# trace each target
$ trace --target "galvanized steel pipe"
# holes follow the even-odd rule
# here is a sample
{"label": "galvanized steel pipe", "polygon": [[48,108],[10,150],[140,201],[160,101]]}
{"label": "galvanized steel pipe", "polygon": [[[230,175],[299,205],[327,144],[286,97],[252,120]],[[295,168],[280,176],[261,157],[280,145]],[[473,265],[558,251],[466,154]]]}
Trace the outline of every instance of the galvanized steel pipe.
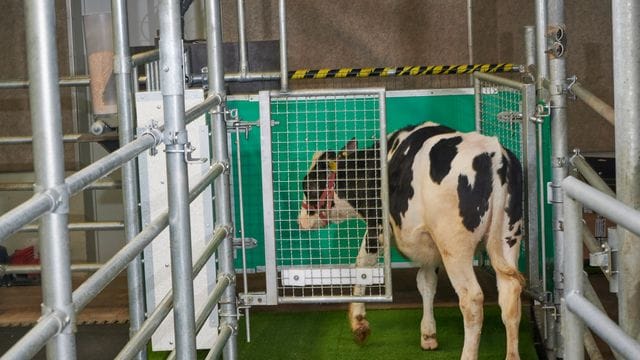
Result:
{"label": "galvanized steel pipe", "polygon": [[[173,307],[174,293],[171,288],[153,311],[149,315],[138,332],[134,335],[117,356],[116,359],[121,360],[126,359],[130,359],[141,349],[142,349],[165,318],[169,313]],[[218,227],[214,233],[212,239],[207,245],[194,264],[191,275],[194,279],[197,276],[209,259],[219,246],[222,241],[228,236],[228,229],[224,227]]]}
{"label": "galvanized steel pipe", "polygon": [[615,118],[614,109],[608,104],[583,87],[581,84],[577,82],[571,86],[571,90],[576,96],[578,98],[599,114],[612,125],[615,125]]}
{"label": "galvanized steel pipe", "polygon": [[[618,199],[633,209],[640,209],[640,59],[640,2],[633,0],[613,0],[612,3],[614,96],[615,112],[616,190]],[[619,318],[622,329],[636,339],[640,340],[640,275],[640,233],[632,234],[628,231],[632,229],[624,225],[617,230],[619,245]]]}
{"label": "galvanized steel pipe", "polygon": [[[208,96],[219,96],[226,101],[223,60],[222,25],[222,12],[220,0],[205,0],[206,14],[208,63],[210,92]],[[226,288],[219,307],[219,314],[222,320],[221,328],[234,328],[224,349],[224,359],[230,360],[237,358],[237,338],[234,333],[237,328],[236,286],[234,281]],[[212,151],[214,160],[222,163],[229,164],[227,140],[227,128],[223,113],[225,106],[224,100],[221,105],[216,107],[211,117],[212,141]],[[216,225],[233,228],[233,220],[231,212],[230,181],[229,174],[225,173],[214,182]],[[227,238],[222,242],[217,253],[220,273],[235,274],[234,259],[233,255],[234,251],[231,233]]]}
{"label": "galvanized steel pipe", "polygon": [[75,322],[71,298],[72,287],[71,282],[69,236],[67,229],[69,206],[69,194],[64,187],[64,149],[62,139],[62,124],[56,42],[55,3],[47,1],[26,0],[25,7],[27,61],[30,84],[29,91],[31,123],[34,140],[33,147],[36,188],[47,191],[56,190],[57,194],[54,206],[51,211],[43,215],[40,221],[39,241],[42,267],[43,316],[54,310],[64,313],[69,320],[46,345],[47,358],[76,359],[74,326],[66,326]]}

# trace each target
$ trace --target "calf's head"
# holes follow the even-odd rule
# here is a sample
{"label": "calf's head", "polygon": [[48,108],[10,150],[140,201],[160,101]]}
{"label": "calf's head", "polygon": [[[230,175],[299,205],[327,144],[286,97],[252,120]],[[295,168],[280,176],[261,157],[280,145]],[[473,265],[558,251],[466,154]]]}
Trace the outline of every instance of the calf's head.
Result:
{"label": "calf's head", "polygon": [[332,151],[316,152],[313,157],[310,167],[302,182],[303,198],[300,212],[298,218],[298,222],[301,229],[311,229],[323,227],[329,224],[329,222],[337,222],[344,219],[337,215],[345,212],[344,206],[348,206],[344,200],[340,199],[336,193],[336,186],[338,182],[340,168],[351,152],[357,148],[357,144],[356,140],[352,140],[338,153]]}

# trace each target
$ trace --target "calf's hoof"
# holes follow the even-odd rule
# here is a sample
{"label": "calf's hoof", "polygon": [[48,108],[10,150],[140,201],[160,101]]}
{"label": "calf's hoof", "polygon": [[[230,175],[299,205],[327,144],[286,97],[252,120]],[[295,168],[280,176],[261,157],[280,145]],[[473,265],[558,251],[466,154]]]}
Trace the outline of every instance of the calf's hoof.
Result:
{"label": "calf's hoof", "polygon": [[364,317],[359,315],[352,323],[352,333],[354,337],[354,341],[359,344],[364,343],[370,334],[371,332],[368,321]]}
{"label": "calf's hoof", "polygon": [[423,334],[421,338],[421,348],[424,350],[433,350],[437,349],[438,345],[436,334]]}

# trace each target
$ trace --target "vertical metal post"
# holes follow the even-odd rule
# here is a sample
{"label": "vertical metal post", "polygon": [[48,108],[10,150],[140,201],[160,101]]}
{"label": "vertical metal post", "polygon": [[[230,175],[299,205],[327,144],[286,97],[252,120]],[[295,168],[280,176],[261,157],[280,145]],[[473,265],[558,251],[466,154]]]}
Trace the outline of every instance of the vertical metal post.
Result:
{"label": "vertical metal post", "polygon": [[280,47],[281,89],[282,92],[288,92],[288,73],[287,50],[286,20],[286,0],[278,0],[279,16],[279,29],[280,39],[279,41]]}
{"label": "vertical metal post", "polygon": [[[554,301],[557,308],[562,295],[564,286],[562,277],[564,253],[563,249],[564,235],[562,228],[563,220],[562,193],[561,182],[567,176],[568,166],[567,123],[566,98],[566,74],[564,53],[553,56],[549,61],[549,88],[551,112],[552,174],[551,195],[553,214],[553,230],[555,243],[554,262]],[[548,20],[549,28],[564,28],[564,0],[548,0]],[[558,326],[556,326],[557,341],[555,346],[558,353],[562,353],[562,341]]]}
{"label": "vertical metal post", "polygon": [[25,7],[27,57],[30,86],[29,91],[33,143],[34,165],[36,176],[36,192],[54,188],[58,190],[55,208],[41,217],[39,233],[42,271],[43,304],[42,309],[44,315],[57,310],[67,314],[69,320],[61,326],[60,332],[47,343],[47,357],[54,359],[75,359],[75,316],[71,297],[72,291],[70,265],[69,235],[67,229],[69,206],[69,194],[64,184],[64,153],[62,137],[60,94],[58,84],[58,73],[56,41],[55,3],[50,1],[26,0]]}
{"label": "vertical metal post", "polygon": [[469,64],[474,64],[473,38],[473,0],[467,0],[467,34],[468,50],[469,54],[468,58],[469,60]]}
{"label": "vertical metal post", "polygon": [[[227,129],[224,115],[226,100],[224,81],[222,32],[222,13],[220,0],[208,0],[205,2],[206,16],[208,63],[210,96],[220,96],[222,101],[211,114],[211,122],[213,153],[213,161],[229,165],[227,138]],[[237,313],[235,275],[230,285],[226,288],[219,305],[220,329],[230,328],[232,332],[223,351],[223,358],[227,360],[237,359]],[[230,185],[229,172],[225,171],[214,183],[216,226],[226,226],[233,229],[233,222],[231,212]],[[229,235],[221,244],[217,251],[219,272],[223,274],[235,274],[233,259],[233,246],[232,241],[233,231],[229,230]]]}
{"label": "vertical metal post", "polygon": [[[564,226],[565,236],[564,243],[565,257],[563,273],[564,273],[564,295],[575,294],[583,295],[582,242],[582,207],[580,203],[573,199],[565,195],[564,200]],[[576,315],[567,309],[567,306],[563,298],[562,307],[562,324],[564,340],[564,354],[563,359],[572,360],[580,360],[584,359],[584,346],[583,342],[584,328],[582,320]]]}
{"label": "vertical metal post", "polygon": [[192,260],[190,229],[190,214],[188,188],[188,171],[185,159],[186,143],[188,142],[185,124],[183,50],[181,31],[180,3],[172,0],[162,0],[159,5],[160,30],[161,34],[159,43],[160,57],[160,70],[161,90],[163,99],[165,126],[164,137],[166,152],[170,239],[172,281],[174,292],[174,323],[176,346],[177,359],[195,359],[196,354],[194,300],[193,293]]}
{"label": "vertical metal post", "polygon": [[[612,5],[614,81],[616,172],[616,185],[617,199],[635,209],[640,208],[640,143],[640,21],[640,4],[633,0],[613,0]],[[640,238],[618,225],[619,257],[619,316],[621,328],[636,340],[640,339],[640,283]]]}
{"label": "vertical metal post", "polygon": [[477,78],[472,76],[474,88],[474,104],[475,130],[479,132],[482,130],[481,128],[482,100],[482,95],[481,93],[482,89],[481,84],[481,80]]}
{"label": "vertical metal post", "polygon": [[543,89],[543,80],[548,78],[548,56],[546,52],[547,48],[546,32],[547,30],[547,0],[535,0],[535,13],[536,27],[535,31],[536,43],[536,65],[537,73],[536,80],[538,96],[541,96]]}
{"label": "vertical metal post", "polygon": [[245,77],[248,71],[247,46],[246,36],[245,15],[244,0],[237,0],[238,21],[239,61],[239,72],[241,77]]}
{"label": "vertical metal post", "polygon": [[536,57],[535,26],[525,26],[524,29],[525,58],[526,71],[529,71],[532,65],[535,66],[536,62]]}
{"label": "vertical metal post", "polygon": [[525,189],[526,189],[525,202],[526,206],[527,232],[528,268],[529,286],[536,294],[540,294],[541,290],[541,286],[539,270],[539,254],[538,209],[538,204],[537,200],[538,192],[537,160],[537,135],[535,119],[536,101],[535,84],[525,84],[522,88],[522,106],[523,118],[522,122],[523,140],[522,149],[523,149]]}
{"label": "vertical metal post", "polygon": [[[131,75],[132,69],[129,46],[127,13],[126,0],[112,0],[111,5],[113,26],[114,62],[113,68],[115,76],[119,126],[119,139],[121,146],[134,140],[134,106]],[[134,159],[122,165],[122,186],[125,232],[125,238],[127,242],[131,241],[140,231],[138,211],[138,198],[137,167]],[[141,257],[137,256],[130,264],[127,269],[128,292],[129,300],[130,338],[138,331],[144,322],[145,316],[143,279],[143,273]],[[141,360],[146,358],[146,350],[143,349],[136,358]]]}

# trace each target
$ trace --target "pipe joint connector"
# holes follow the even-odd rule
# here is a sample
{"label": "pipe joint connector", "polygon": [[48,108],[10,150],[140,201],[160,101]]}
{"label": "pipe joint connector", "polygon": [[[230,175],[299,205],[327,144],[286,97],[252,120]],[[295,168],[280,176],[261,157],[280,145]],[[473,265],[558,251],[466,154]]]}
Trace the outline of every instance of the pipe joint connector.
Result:
{"label": "pipe joint connector", "polygon": [[163,142],[164,135],[159,129],[157,125],[157,121],[154,120],[140,136],[144,136],[146,135],[150,136],[154,139],[154,143],[150,150],[150,155],[154,157],[157,153],[157,146]]}
{"label": "pipe joint connector", "polygon": [[185,128],[181,130],[175,131],[164,130],[163,139],[163,143],[166,145],[184,145],[188,143],[188,134]]}
{"label": "pipe joint connector", "polygon": [[68,187],[66,184],[61,184],[57,186],[49,189],[44,192],[44,195],[50,199],[52,206],[51,204],[50,212],[58,214],[69,214],[69,199],[70,195]]}

